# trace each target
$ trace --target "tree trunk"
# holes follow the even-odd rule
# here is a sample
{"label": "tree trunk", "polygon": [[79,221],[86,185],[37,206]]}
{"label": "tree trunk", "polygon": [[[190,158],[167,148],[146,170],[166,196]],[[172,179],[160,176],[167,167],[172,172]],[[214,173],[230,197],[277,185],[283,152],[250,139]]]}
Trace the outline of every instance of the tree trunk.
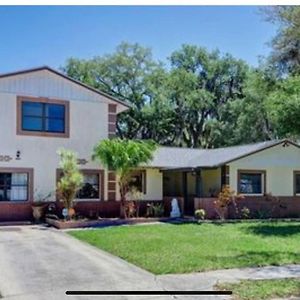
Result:
{"label": "tree trunk", "polygon": [[124,184],[120,182],[119,184],[120,186],[120,199],[121,197],[120,202],[120,218],[125,218],[125,219],[127,218],[126,209],[126,188]]}
{"label": "tree trunk", "polygon": [[122,201],[122,197],[121,195],[120,208],[120,218],[125,219],[127,218],[126,209],[126,200],[123,199]]}

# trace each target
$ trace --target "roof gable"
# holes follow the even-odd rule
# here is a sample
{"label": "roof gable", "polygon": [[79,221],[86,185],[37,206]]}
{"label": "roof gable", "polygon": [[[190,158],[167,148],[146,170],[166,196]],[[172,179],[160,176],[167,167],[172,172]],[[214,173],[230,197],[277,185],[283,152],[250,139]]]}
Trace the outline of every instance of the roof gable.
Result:
{"label": "roof gable", "polygon": [[124,102],[117,99],[107,94],[82,83],[46,66],[42,67],[4,74],[0,74],[0,91],[5,92],[13,92],[27,95],[53,98],[57,98],[77,100],[81,100],[98,101],[108,103],[112,103],[117,105],[117,112],[121,112],[128,109],[130,106]]}
{"label": "roof gable", "polygon": [[157,167],[173,169],[183,169],[188,168],[192,169],[197,168],[211,168],[220,166],[246,157],[280,144],[289,144],[299,148],[299,145],[287,140],[274,140],[254,144],[237,146],[214,149],[191,149],[187,148],[165,147],[161,147],[155,152],[153,161],[149,165],[153,167]]}

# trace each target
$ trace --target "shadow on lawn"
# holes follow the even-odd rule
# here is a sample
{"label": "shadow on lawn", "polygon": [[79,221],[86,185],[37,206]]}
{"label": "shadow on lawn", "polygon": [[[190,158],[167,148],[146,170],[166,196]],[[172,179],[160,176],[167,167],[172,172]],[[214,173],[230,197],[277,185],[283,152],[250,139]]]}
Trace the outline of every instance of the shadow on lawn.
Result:
{"label": "shadow on lawn", "polygon": [[269,236],[276,236],[285,237],[297,234],[300,234],[300,225],[290,224],[291,225],[286,225],[280,226],[282,225],[266,224],[262,224],[258,225],[252,225],[248,227],[242,229],[244,232],[258,235]]}
{"label": "shadow on lawn", "polygon": [[236,254],[238,255],[222,256],[205,256],[205,260],[214,262],[214,264],[222,266],[226,268],[228,267],[231,269],[232,265],[237,266],[257,266],[274,265],[278,265],[282,264],[291,263],[291,264],[300,262],[300,253],[296,252],[286,251],[247,251],[247,252]]}

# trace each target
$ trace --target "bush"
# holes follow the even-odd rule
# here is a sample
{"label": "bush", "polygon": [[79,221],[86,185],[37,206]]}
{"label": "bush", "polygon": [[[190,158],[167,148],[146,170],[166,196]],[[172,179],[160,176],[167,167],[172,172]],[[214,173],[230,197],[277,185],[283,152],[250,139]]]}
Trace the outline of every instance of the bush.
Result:
{"label": "bush", "polygon": [[73,205],[73,201],[76,195],[77,191],[81,188],[83,180],[83,176],[79,170],[77,162],[77,154],[70,150],[62,149],[57,152],[60,157],[60,163],[59,165],[62,170],[62,176],[59,180],[57,184],[57,193],[59,200],[63,201],[64,207],[67,211],[67,218],[69,219],[75,213],[72,210]]}
{"label": "bush", "polygon": [[243,197],[242,195],[238,195],[232,190],[231,189],[229,185],[224,185],[222,188],[221,192],[219,193],[218,198],[214,203],[215,209],[217,213],[221,220],[225,220],[227,218],[229,205],[233,205],[233,206],[235,210],[236,214],[238,214],[238,208],[236,202],[236,200],[242,199]]}
{"label": "bush", "polygon": [[244,206],[241,210],[240,212],[242,220],[243,219],[249,219],[250,217],[250,209]]}
{"label": "bush", "polygon": [[147,205],[147,216],[150,217],[162,217],[164,214],[164,207],[162,203],[156,204],[152,203]]}
{"label": "bush", "polygon": [[255,214],[255,217],[258,219],[267,219],[271,218],[271,213],[269,211],[265,210],[257,210]]}
{"label": "bush", "polygon": [[195,217],[198,219],[204,220],[206,216],[206,211],[203,209],[197,209],[195,212]]}

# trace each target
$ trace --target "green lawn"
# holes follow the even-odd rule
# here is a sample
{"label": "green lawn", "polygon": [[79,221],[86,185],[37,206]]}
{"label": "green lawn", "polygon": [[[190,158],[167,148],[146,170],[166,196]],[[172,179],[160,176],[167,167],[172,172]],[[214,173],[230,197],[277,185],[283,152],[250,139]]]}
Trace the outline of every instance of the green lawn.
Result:
{"label": "green lawn", "polygon": [[168,224],[135,226],[112,227],[99,229],[70,231],[69,234],[120,257],[149,271],[156,274],[181,273],[227,268],[286,264],[293,263],[300,263],[300,223],[281,222],[273,223],[258,222],[256,223],[216,224],[194,224],[172,225]]}
{"label": "green lawn", "polygon": [[220,284],[215,287],[218,290],[229,290],[233,291],[233,299],[240,300],[264,300],[284,297],[285,298],[293,296],[300,296],[300,279],[298,278],[296,279],[283,279],[261,280],[244,280],[238,283],[232,283]]}

